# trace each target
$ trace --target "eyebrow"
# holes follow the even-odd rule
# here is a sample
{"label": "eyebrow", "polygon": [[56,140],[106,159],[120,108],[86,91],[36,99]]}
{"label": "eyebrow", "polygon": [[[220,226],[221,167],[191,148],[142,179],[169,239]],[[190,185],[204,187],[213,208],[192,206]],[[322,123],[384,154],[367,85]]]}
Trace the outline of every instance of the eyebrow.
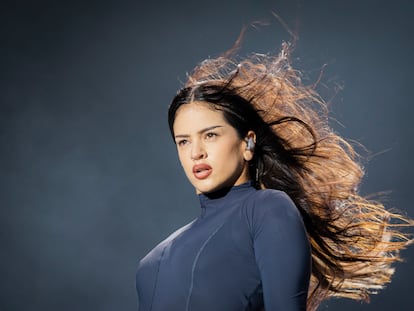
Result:
{"label": "eyebrow", "polygon": [[[224,127],[223,125],[215,125],[213,126],[212,126],[202,129],[201,130],[197,132],[197,134],[201,134],[209,131],[214,129]],[[188,137],[191,135],[185,134],[181,134],[173,136],[176,138],[181,138]]]}

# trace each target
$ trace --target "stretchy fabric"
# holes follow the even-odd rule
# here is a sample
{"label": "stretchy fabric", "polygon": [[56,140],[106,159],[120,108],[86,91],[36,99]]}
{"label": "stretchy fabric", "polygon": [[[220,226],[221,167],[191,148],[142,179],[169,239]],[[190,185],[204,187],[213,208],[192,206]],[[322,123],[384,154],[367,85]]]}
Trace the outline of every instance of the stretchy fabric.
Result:
{"label": "stretchy fabric", "polygon": [[199,195],[201,210],[200,216],[190,223],[178,230],[157,246],[140,261],[137,272],[137,289],[140,311],[245,311],[250,310],[283,311],[306,310],[306,301],[310,275],[311,261],[310,247],[300,213],[287,195],[283,192],[275,190],[256,190],[249,182],[209,196]]}

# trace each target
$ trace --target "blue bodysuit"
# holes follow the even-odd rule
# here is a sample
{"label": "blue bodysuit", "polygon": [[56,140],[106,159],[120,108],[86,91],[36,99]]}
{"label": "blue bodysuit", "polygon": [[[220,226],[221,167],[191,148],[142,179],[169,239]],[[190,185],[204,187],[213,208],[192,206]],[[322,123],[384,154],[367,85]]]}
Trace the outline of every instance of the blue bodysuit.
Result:
{"label": "blue bodysuit", "polygon": [[139,304],[139,311],[230,311],[262,310],[271,311],[292,311],[305,310],[310,276],[311,262],[310,248],[303,222],[299,212],[289,197],[283,192],[275,190],[257,190],[248,182],[209,196],[200,193],[201,214],[195,220],[175,232],[157,246],[139,262],[136,281]]}

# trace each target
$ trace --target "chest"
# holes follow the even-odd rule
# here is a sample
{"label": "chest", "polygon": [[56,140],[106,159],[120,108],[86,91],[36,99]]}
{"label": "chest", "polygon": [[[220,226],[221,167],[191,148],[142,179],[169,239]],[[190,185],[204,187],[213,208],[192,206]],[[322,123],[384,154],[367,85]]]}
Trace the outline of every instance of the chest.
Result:
{"label": "chest", "polygon": [[[251,233],[245,221],[240,213],[230,211],[225,215],[209,216],[200,218],[185,230],[171,237],[156,247],[141,263],[138,274],[145,275],[154,285],[154,297],[162,297],[162,299],[157,299],[157,303],[180,304],[192,306],[191,310],[201,310],[210,303],[217,300],[229,303],[226,310],[238,310],[247,305],[260,286],[260,275],[256,264]],[[142,278],[139,282],[145,282]]]}
{"label": "chest", "polygon": [[201,218],[185,231],[164,245],[164,253],[159,266],[167,269],[172,273],[179,275],[202,274],[206,275],[216,271],[217,277],[221,278],[226,274],[238,274],[252,266],[255,267],[254,249],[251,234],[243,218],[236,212],[225,216]]}

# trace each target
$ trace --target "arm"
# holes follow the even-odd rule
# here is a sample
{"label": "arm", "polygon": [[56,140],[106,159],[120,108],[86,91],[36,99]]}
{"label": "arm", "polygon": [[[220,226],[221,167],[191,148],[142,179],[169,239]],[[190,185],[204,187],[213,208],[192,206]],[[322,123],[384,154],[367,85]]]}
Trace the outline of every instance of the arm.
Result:
{"label": "arm", "polygon": [[311,268],[311,252],[304,225],[299,212],[293,202],[285,193],[271,190],[258,192],[259,196],[255,202],[253,221],[253,233],[255,256],[261,275],[265,307],[266,311],[293,311],[306,310],[306,304]]}

